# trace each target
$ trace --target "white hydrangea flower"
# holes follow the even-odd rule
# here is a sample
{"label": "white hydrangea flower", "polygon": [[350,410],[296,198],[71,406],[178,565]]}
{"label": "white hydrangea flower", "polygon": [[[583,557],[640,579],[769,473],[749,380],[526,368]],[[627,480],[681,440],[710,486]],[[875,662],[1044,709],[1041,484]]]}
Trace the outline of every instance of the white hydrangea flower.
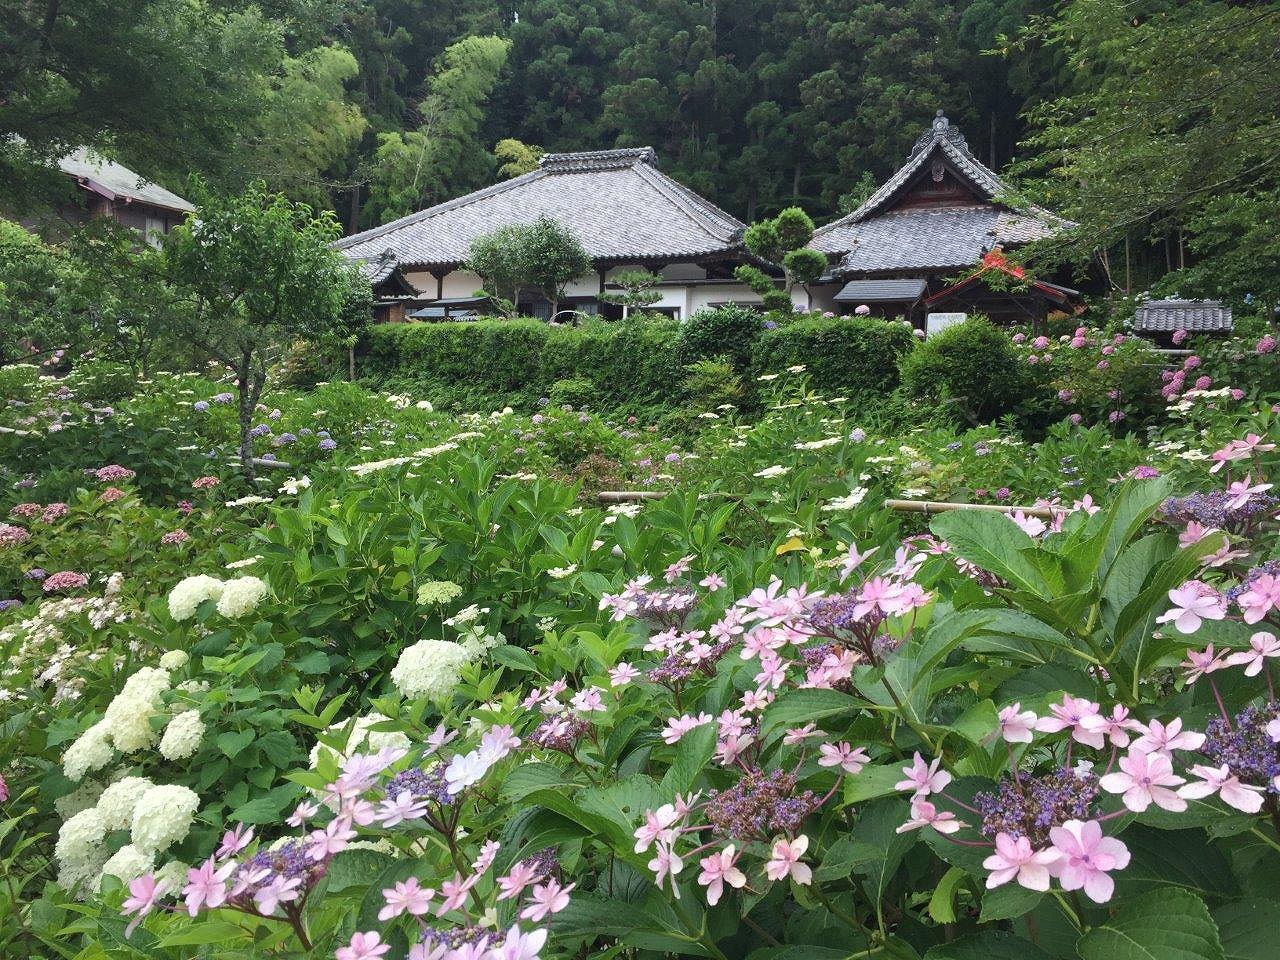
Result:
{"label": "white hydrangea flower", "polygon": [[217,612],[227,618],[236,619],[251,613],[268,593],[267,584],[259,578],[252,576],[244,576],[226,582],[217,603]]}
{"label": "white hydrangea flower", "polygon": [[184,759],[193,755],[198,749],[204,737],[205,727],[198,710],[190,710],[177,715],[170,720],[159,743],[159,751],[164,758],[173,761]]}
{"label": "white hydrangea flower", "polygon": [[129,829],[138,803],[143,794],[154,785],[148,778],[133,776],[127,776],[105,787],[98,799],[96,808],[107,831]]}
{"label": "white hydrangea flower", "polygon": [[60,862],[57,877],[57,883],[70,894],[79,899],[87,899],[95,886],[108,857],[105,847],[99,844],[92,847],[85,859],[77,862]]}
{"label": "white hydrangea flower", "polygon": [[95,781],[85,781],[81,786],[71,793],[54,801],[54,807],[59,817],[63,820],[69,819],[81,811],[93,808],[104,791],[102,785]]}
{"label": "white hydrangea flower", "polygon": [[114,876],[126,884],[151,871],[154,865],[154,853],[142,850],[131,844],[126,844],[107,860],[100,871],[102,875]]}
{"label": "white hydrangea flower", "polygon": [[78,813],[63,823],[59,831],[55,847],[55,856],[62,863],[72,865],[87,863],[94,857],[96,848],[101,844],[106,834],[106,828],[102,816],[94,807]]}
{"label": "white hydrangea flower", "polygon": [[199,805],[199,797],[186,786],[172,784],[154,786],[145,792],[138,802],[131,827],[132,844],[141,849],[156,852],[161,851],[185,838],[190,829],[194,815]]}
{"label": "white hydrangea flower", "polygon": [[220,598],[224,585],[222,581],[207,575],[195,575],[184,579],[173,587],[168,598],[169,611],[173,619],[180,622],[190,619],[203,601]]}
{"label": "white hydrangea flower", "polygon": [[79,736],[64,753],[63,764],[64,773],[71,781],[80,781],[88,771],[101,769],[110,763],[114,756],[114,751],[108,739],[108,724],[103,720],[92,726]]}
{"label": "white hydrangea flower", "polygon": [[162,669],[172,671],[180,669],[185,666],[189,661],[188,655],[185,651],[179,650],[171,650],[162,655],[159,662]]}
{"label": "white hydrangea flower", "polygon": [[109,740],[120,752],[129,753],[151,747],[159,737],[150,722],[160,707],[163,693],[169,689],[170,679],[168,671],[160,668],[143,667],[129,678],[121,691],[111,702],[105,711],[103,721],[107,725]]}
{"label": "white hydrangea flower", "polygon": [[399,731],[374,731],[369,728],[390,719],[382,714],[374,711],[355,719],[354,723],[348,720],[331,726],[324,732],[331,737],[340,737],[342,731],[350,725],[346,741],[336,748],[318,742],[312,749],[310,755],[310,764],[314,769],[322,753],[343,758],[360,751],[377,752],[385,748],[406,750],[412,745],[408,736]]}
{"label": "white hydrangea flower", "polygon": [[404,649],[390,675],[395,686],[408,698],[435,698],[450,693],[459,681],[462,666],[472,658],[460,644],[448,641],[425,639]]}
{"label": "white hydrangea flower", "polygon": [[189,864],[183,861],[174,859],[167,862],[155,869],[154,876],[158,885],[163,884],[167,891],[181,891],[187,882],[187,873],[190,868]]}

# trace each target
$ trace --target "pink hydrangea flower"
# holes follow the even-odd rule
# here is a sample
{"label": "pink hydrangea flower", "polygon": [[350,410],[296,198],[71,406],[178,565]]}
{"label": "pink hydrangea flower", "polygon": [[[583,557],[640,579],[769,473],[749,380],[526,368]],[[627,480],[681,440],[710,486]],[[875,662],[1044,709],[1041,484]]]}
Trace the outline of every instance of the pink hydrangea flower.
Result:
{"label": "pink hydrangea flower", "polygon": [[998,726],[999,734],[1006,743],[1030,743],[1033,739],[1033,734],[1038,718],[1034,711],[1021,711],[1021,702],[1016,702],[1001,709],[998,714]]}
{"label": "pink hydrangea flower", "polygon": [[1229,766],[1225,764],[1217,768],[1204,765],[1194,765],[1190,771],[1192,775],[1201,778],[1199,782],[1191,782],[1179,789],[1179,795],[1189,799],[1199,799],[1217,793],[1224,803],[1243,812],[1253,814],[1262,809],[1264,788],[1244,784],[1231,772]]}
{"label": "pink hydrangea flower", "polygon": [[1267,659],[1280,656],[1280,642],[1273,633],[1260,631],[1253,634],[1250,639],[1250,649],[1231,654],[1225,662],[1229,665],[1244,665],[1244,675],[1251,677],[1256,676],[1262,671]]}
{"label": "pink hydrangea flower", "polygon": [[165,891],[165,884],[157,882],[154,874],[148,873],[131,881],[128,885],[129,895],[122,904],[122,914],[134,917],[126,927],[125,932],[126,937],[130,936],[145,916],[152,912],[158,901]]}
{"label": "pink hydrangea flower", "polygon": [[375,960],[391,950],[391,944],[382,943],[378,932],[374,931],[354,933],[346,946],[340,947],[335,951],[335,960]]}
{"label": "pink hydrangea flower", "polygon": [[707,887],[706,896],[709,906],[717,905],[722,896],[725,885],[740,890],[746,883],[746,875],[736,866],[737,856],[735,845],[731,844],[720,851],[700,860],[701,872],[696,881],[701,885]]}
{"label": "pink hydrangea flower", "polygon": [[1065,891],[1083,889],[1086,895],[1097,904],[1109,901],[1114,891],[1114,880],[1108,875],[1110,871],[1125,868],[1131,858],[1126,846],[1118,839],[1103,836],[1101,826],[1095,821],[1068,820],[1062,826],[1051,828],[1050,837],[1054,849],[1061,855],[1052,869]]}
{"label": "pink hydrangea flower", "polygon": [[1042,732],[1054,733],[1069,729],[1073,740],[1100,750],[1104,745],[1104,736],[1103,729],[1106,723],[1099,715],[1099,705],[1086,699],[1064,694],[1062,703],[1049,706],[1051,716],[1039,718],[1036,723],[1036,729]]}
{"label": "pink hydrangea flower", "polygon": [[820,751],[819,765],[825,767],[840,766],[847,774],[854,775],[859,773],[870,760],[869,754],[862,748],[852,748],[850,744],[842,741],[836,744],[821,744]]}
{"label": "pink hydrangea flower", "polygon": [[918,750],[914,755],[912,764],[901,769],[906,778],[895,783],[895,790],[912,790],[916,798],[925,797],[933,793],[942,791],[952,780],[951,774],[939,769],[942,758],[935,758],[930,764],[926,764]]}
{"label": "pink hydrangea flower", "polygon": [[1167,755],[1162,753],[1144,753],[1135,749],[1118,761],[1119,770],[1102,777],[1099,782],[1101,787],[1111,793],[1123,795],[1124,806],[1135,812],[1145,811],[1152,803],[1171,812],[1180,812],[1186,809],[1186,802],[1173,788],[1185,783],[1185,779],[1173,773],[1171,761]]}
{"label": "pink hydrangea flower", "polygon": [[800,859],[807,850],[809,842],[807,836],[801,834],[792,841],[782,838],[775,840],[772,846],[771,855],[765,866],[765,874],[771,880],[778,881],[790,877],[796,884],[805,885],[811,883],[813,870]]}
{"label": "pink hydrangea flower", "polygon": [[1196,632],[1205,620],[1223,620],[1227,612],[1225,600],[1219,592],[1206,584],[1194,580],[1168,591],[1168,597],[1174,607],[1156,619],[1157,623],[1172,623],[1179,632],[1189,634]]}
{"label": "pink hydrangea flower", "polygon": [[428,913],[435,891],[430,888],[423,888],[416,877],[410,877],[407,881],[395,883],[393,887],[381,889],[385,904],[378,914],[378,920],[385,921],[405,913],[415,916],[421,916]]}
{"label": "pink hydrangea flower", "polygon": [[520,913],[522,919],[538,922],[561,911],[567,907],[570,901],[570,894],[577,884],[570,884],[563,888],[556,880],[550,879],[545,882],[534,886],[529,902]]}
{"label": "pink hydrangea flower", "polygon": [[902,833],[928,826],[943,834],[954,833],[967,826],[965,822],[958,820],[951,811],[939,811],[934,804],[927,800],[917,797],[912,800],[910,818],[896,829],[896,833]]}
{"label": "pink hydrangea flower", "polygon": [[1035,850],[1026,837],[1014,837],[1006,833],[998,833],[995,839],[995,853],[983,860],[983,867],[990,871],[986,881],[986,888],[992,889],[1016,879],[1019,885],[1031,890],[1045,891],[1049,888],[1051,875],[1050,868],[1060,860],[1061,854],[1055,849]]}

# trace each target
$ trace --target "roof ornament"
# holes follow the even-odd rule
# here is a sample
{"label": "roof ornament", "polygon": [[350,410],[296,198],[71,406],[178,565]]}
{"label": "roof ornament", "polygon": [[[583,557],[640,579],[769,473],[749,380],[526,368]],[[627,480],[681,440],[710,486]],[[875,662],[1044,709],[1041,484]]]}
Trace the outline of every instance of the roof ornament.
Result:
{"label": "roof ornament", "polygon": [[945,139],[964,152],[969,153],[967,142],[964,136],[958,127],[952,125],[942,109],[938,109],[929,129],[924,132],[917,140],[910,155],[914,157],[923,150],[928,149],[936,142]]}

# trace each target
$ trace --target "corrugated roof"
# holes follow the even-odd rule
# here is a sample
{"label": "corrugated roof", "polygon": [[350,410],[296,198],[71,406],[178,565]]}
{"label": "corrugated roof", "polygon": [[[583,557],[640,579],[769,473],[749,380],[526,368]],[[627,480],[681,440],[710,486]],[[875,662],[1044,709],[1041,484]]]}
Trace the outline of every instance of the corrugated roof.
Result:
{"label": "corrugated roof", "polygon": [[181,212],[193,212],[196,208],[190,202],[163,187],[144,179],[128,168],[114,161],[108,160],[81,148],[60,159],[57,163],[62,172],[75,178],[83,184],[110,199],[122,198],[131,201],[141,202]]}
{"label": "corrugated roof", "polygon": [[848,282],[834,297],[834,301],[865,303],[914,301],[922,295],[926,285],[926,280],[922,278],[907,278],[905,279],[857,280]]}
{"label": "corrugated roof", "polygon": [[594,261],[673,260],[740,251],[743,223],[657,170],[652,148],[630,149],[544,155],[537,170],[418,212],[385,225],[341,240],[336,246],[354,258],[372,258],[390,248],[403,268],[461,265],[467,257],[472,240],[504,226],[530,222],[540,216],[552,217],[575,234]]}
{"label": "corrugated roof", "polygon": [[1233,330],[1233,310],[1217,301],[1181,300],[1174,299],[1146,302],[1137,307],[1133,329],[1146,332],[1170,332],[1178,330],[1201,332],[1222,332]]}
{"label": "corrugated roof", "polygon": [[[816,230],[811,246],[832,255],[845,255],[835,273],[890,271],[921,268],[946,269],[971,266],[996,244],[1010,246],[1045,238],[1072,224],[1036,206],[1018,212],[994,201],[1007,188],[1000,176],[973,157],[961,132],[939,111],[930,128],[918,140],[906,163],[853,212]],[[968,206],[891,209],[894,202],[938,155],[983,201]]]}

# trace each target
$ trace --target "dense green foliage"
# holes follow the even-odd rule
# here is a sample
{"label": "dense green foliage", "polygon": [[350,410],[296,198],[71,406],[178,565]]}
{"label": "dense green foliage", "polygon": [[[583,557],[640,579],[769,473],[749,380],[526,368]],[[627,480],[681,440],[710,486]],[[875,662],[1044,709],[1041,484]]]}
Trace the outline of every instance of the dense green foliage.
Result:
{"label": "dense green foliage", "polygon": [[1239,304],[1249,297],[1269,306],[1280,300],[1280,174],[1275,159],[1280,149],[1280,81],[1275,70],[1280,3],[1233,3],[1211,0],[1177,3],[1158,0],[1120,4],[1075,0],[1062,5],[1056,17],[1036,22],[1027,32],[1028,45],[1047,44],[1065,57],[1066,88],[1060,98],[1047,97],[1030,112],[1035,127],[1021,169],[1037,178],[1036,198],[1079,223],[1054,253],[1082,265],[1106,250],[1101,264],[1109,285],[1138,291],[1167,273],[1158,289],[1187,296],[1227,297]]}

